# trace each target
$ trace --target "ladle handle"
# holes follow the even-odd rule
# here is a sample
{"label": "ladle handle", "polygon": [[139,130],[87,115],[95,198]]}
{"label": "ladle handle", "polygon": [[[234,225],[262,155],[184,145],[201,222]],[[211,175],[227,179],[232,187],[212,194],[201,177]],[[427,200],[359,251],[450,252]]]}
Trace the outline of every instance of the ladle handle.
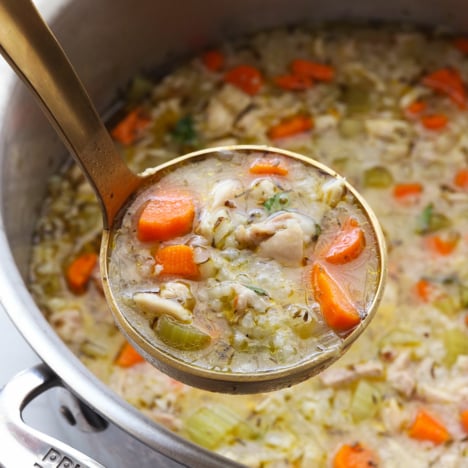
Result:
{"label": "ladle handle", "polygon": [[105,227],[110,227],[117,212],[124,202],[139,184],[140,177],[131,172],[118,153],[111,138],[102,122],[87,93],[60,45],[30,0],[0,0],[0,52],[26,84],[31,88],[49,119],[65,144],[79,163],[93,186],[103,206],[104,220]]}

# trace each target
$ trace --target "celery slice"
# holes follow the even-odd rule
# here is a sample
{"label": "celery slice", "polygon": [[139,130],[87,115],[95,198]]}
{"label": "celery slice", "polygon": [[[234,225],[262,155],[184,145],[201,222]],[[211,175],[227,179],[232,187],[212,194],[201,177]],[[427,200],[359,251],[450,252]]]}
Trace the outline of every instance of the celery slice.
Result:
{"label": "celery slice", "polygon": [[459,305],[456,300],[452,297],[447,295],[448,296],[443,296],[435,300],[433,304],[437,309],[446,315],[451,316],[455,315],[459,310]]}
{"label": "celery slice", "polygon": [[209,345],[211,341],[211,336],[204,332],[195,326],[181,323],[166,315],[162,315],[158,320],[156,326],[156,332],[163,343],[175,349],[186,351],[194,351],[202,349]]}
{"label": "celery slice", "polygon": [[360,380],[353,394],[349,410],[355,422],[359,422],[372,417],[376,414],[381,396],[379,390],[373,385],[364,380]]}
{"label": "celery slice", "polygon": [[468,308],[468,285],[466,284],[460,284],[459,287],[459,298],[460,304],[462,308]]}
{"label": "celery slice", "polygon": [[238,415],[228,408],[220,405],[209,407],[202,407],[192,414],[185,422],[184,426],[188,436],[194,442],[208,449],[214,449],[225,439],[227,435],[233,432],[236,427],[240,424],[241,420]]}
{"label": "celery slice", "polygon": [[391,173],[387,168],[380,166],[375,166],[368,169],[364,172],[364,178],[363,182],[365,187],[376,188],[386,188],[390,187],[393,183],[393,177]]}
{"label": "celery slice", "polygon": [[443,335],[443,342],[446,350],[446,354],[444,358],[444,361],[447,366],[452,366],[460,355],[468,355],[468,335],[464,332],[460,330],[455,328],[446,331]]}
{"label": "celery slice", "polygon": [[417,334],[416,334],[410,330],[400,329],[394,329],[385,335],[382,339],[380,343],[381,347],[390,346],[414,346],[419,345],[421,341]]}

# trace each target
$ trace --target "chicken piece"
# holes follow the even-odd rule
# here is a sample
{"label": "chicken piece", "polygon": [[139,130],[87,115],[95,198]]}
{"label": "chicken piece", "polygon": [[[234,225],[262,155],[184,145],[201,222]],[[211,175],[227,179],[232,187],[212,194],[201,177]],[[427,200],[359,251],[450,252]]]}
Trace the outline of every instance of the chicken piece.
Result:
{"label": "chicken piece", "polygon": [[297,266],[301,265],[304,255],[304,251],[303,232],[299,223],[294,220],[289,220],[285,228],[278,231],[274,235],[260,243],[257,252],[260,256],[267,258],[271,258],[286,266]]}
{"label": "chicken piece", "polygon": [[344,368],[330,368],[324,371],[320,376],[322,383],[327,386],[336,386],[353,382],[355,380],[364,377],[381,377],[384,371],[382,363],[378,361],[368,361]]}
{"label": "chicken piece", "polygon": [[392,364],[387,367],[387,380],[393,388],[404,396],[409,397],[414,391],[416,384],[415,380],[409,368],[410,360],[409,352],[403,352],[397,356],[397,357]]}
{"label": "chicken piece", "polygon": [[235,237],[239,244],[248,248],[253,248],[258,247],[258,253],[263,256],[268,258],[272,258],[287,266],[295,266],[300,265],[303,259],[304,245],[310,242],[316,234],[317,225],[310,217],[291,212],[275,214],[264,221],[246,226],[242,225],[237,228],[235,232]]}
{"label": "chicken piece", "polygon": [[212,209],[223,208],[221,207],[227,206],[226,202],[234,203],[235,197],[243,192],[244,188],[242,184],[239,180],[233,179],[228,179],[220,182],[215,185],[211,193],[211,197],[212,201],[210,205]]}
{"label": "chicken piece", "polygon": [[240,284],[233,284],[233,289],[236,295],[235,308],[236,313],[242,313],[246,311],[249,307],[254,309],[258,312],[264,312],[266,309],[266,303],[264,299],[260,296],[256,292],[249,288]]}
{"label": "chicken piece", "polygon": [[189,309],[193,308],[193,304],[194,300],[192,293],[190,289],[187,285],[176,281],[168,282],[163,285],[160,294],[161,298],[171,300],[175,300],[179,303],[184,307]]}
{"label": "chicken piece", "polygon": [[177,302],[178,301],[163,298],[157,293],[142,292],[134,294],[133,300],[138,308],[144,312],[159,317],[163,315],[168,315],[178,321],[185,323],[190,323],[192,320],[192,315],[191,311],[187,309]]}
{"label": "chicken piece", "polygon": [[340,179],[330,179],[323,184],[320,188],[319,193],[319,198],[330,207],[335,207],[343,197],[345,192],[345,188],[344,181]]}
{"label": "chicken piece", "polygon": [[350,369],[344,368],[329,368],[322,372],[319,377],[323,385],[332,387],[346,384],[350,383],[356,379],[356,375],[354,371]]}
{"label": "chicken piece", "polygon": [[204,131],[207,137],[212,138],[219,138],[229,133],[233,125],[236,116],[220,101],[215,97],[210,100],[207,109]]}

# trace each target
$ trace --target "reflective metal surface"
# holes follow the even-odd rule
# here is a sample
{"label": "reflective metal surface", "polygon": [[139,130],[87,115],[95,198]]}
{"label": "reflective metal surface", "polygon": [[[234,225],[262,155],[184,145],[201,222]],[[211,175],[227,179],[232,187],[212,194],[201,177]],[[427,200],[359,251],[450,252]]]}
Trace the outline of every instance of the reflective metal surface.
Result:
{"label": "reflective metal surface", "polygon": [[[202,9],[199,2],[180,0],[175,8],[174,3],[155,0],[99,0],[35,0],[37,5],[61,43],[77,70],[99,111],[105,111],[126,82],[139,71],[152,69],[158,65],[169,64],[181,57],[224,39],[279,25],[333,20],[410,22],[421,25],[449,27],[458,32],[468,32],[468,10],[462,0],[358,0],[351,2],[336,0],[321,1],[315,0],[204,0]],[[138,452],[141,467],[167,466],[170,458],[185,466],[202,467],[233,467],[238,465],[193,445],[153,423],[118,397],[92,375],[66,347],[49,326],[33,301],[25,285],[33,229],[46,189],[45,180],[62,165],[67,153],[28,92],[4,65],[0,62],[0,260],[0,301],[17,327],[34,349],[68,388],[111,423],[106,444],[93,435],[87,445],[106,466],[125,468],[132,465]],[[115,453],[109,453],[109,444],[116,448]]]}

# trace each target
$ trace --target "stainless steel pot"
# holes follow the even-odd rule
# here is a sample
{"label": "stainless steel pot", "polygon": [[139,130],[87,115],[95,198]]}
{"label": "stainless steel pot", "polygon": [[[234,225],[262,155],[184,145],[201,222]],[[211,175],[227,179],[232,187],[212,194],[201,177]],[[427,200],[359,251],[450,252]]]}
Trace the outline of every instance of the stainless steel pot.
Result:
{"label": "stainless steel pot", "polygon": [[[1,208],[0,249],[0,303],[26,339],[45,363],[41,366],[27,370],[8,383],[0,393],[0,464],[10,468],[26,466],[47,466],[172,467],[179,466],[210,467],[238,465],[193,445],[152,422],[119,398],[94,377],[65,346],[46,322],[28,292],[25,284],[32,234],[48,177],[55,172],[67,156],[64,149],[27,91],[4,64],[0,63],[0,185]],[[459,31],[468,30],[468,10],[458,0],[356,0],[352,2],[336,0],[208,0],[201,2],[180,0],[176,3],[153,0],[99,0],[37,0],[37,5],[61,41],[99,109],[105,111],[113,101],[119,89],[139,71],[169,64],[174,60],[223,39],[279,25],[342,19],[400,21],[429,25],[445,25]],[[82,430],[90,432],[88,445],[96,461],[80,452],[30,428],[22,422],[21,413],[30,400],[52,386],[63,386],[78,398],[68,405],[68,420]]]}

